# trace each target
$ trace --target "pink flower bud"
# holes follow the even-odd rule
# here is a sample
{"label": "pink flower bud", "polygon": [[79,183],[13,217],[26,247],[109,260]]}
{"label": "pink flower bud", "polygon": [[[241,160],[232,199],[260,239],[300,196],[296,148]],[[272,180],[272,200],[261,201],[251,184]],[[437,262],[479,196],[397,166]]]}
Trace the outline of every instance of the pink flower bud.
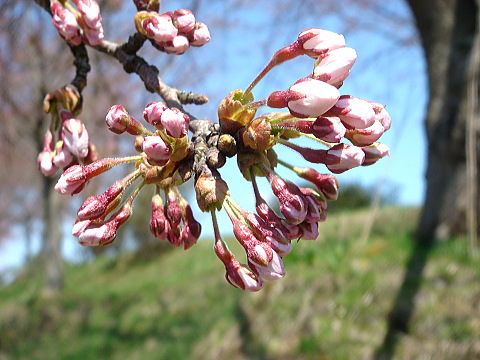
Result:
{"label": "pink flower bud", "polygon": [[175,192],[170,188],[169,188],[167,192],[167,205],[165,209],[165,214],[170,224],[171,228],[178,228],[179,225],[182,219],[182,210],[176,196]]}
{"label": "pink flower bud", "polygon": [[100,9],[98,3],[94,0],[74,0],[74,2],[80,12],[82,16],[83,21],[88,28],[95,29],[101,27],[100,20],[101,22]]}
{"label": "pink flower bud", "polygon": [[63,38],[68,42],[74,45],[78,45],[82,43],[82,39],[78,25],[75,15],[65,8],[58,2],[52,2],[51,5],[52,17],[52,21],[62,38]]}
{"label": "pink flower bud", "polygon": [[363,129],[373,125],[375,118],[375,113],[371,105],[368,101],[354,97],[350,95],[342,95],[334,106],[324,116],[338,116],[342,122],[351,128]]}
{"label": "pink flower bud", "polygon": [[181,231],[180,236],[181,240],[184,245],[184,249],[187,250],[196,243],[200,236],[201,232],[201,224],[194,218],[193,213],[189,204],[185,203],[183,215],[183,221],[184,225]]}
{"label": "pink flower bud", "polygon": [[189,122],[189,117],[181,112],[180,110],[175,108],[171,109],[165,109],[161,115],[161,123],[166,130],[167,134],[175,138],[179,138],[183,137],[187,134]]}
{"label": "pink flower bud", "polygon": [[348,130],[345,137],[351,141],[353,145],[362,147],[363,146],[368,146],[372,144],[378,140],[385,131],[383,127],[379,121],[375,120],[372,126],[362,129],[356,129]]}
{"label": "pink flower bud", "polygon": [[47,150],[47,151],[43,150],[45,151],[40,152],[37,158],[38,166],[41,172],[46,176],[50,176],[56,173],[59,167],[55,165],[53,161],[53,153]]}
{"label": "pink flower bud", "polygon": [[164,140],[158,135],[152,136],[146,136],[144,141],[142,145],[142,149],[150,160],[152,160],[160,165],[165,165],[171,157],[172,149],[170,145],[166,144]]}
{"label": "pink flower bud", "polygon": [[74,159],[74,157],[70,150],[67,147],[64,142],[61,142],[57,144],[56,153],[53,159],[54,164],[59,168],[65,168],[69,166],[67,165],[70,165]]}
{"label": "pink flower bud", "polygon": [[362,166],[366,166],[374,164],[376,162],[382,158],[386,156],[390,156],[390,150],[388,146],[384,144],[378,143],[365,147],[362,147],[362,149],[365,154],[365,159],[363,163],[362,162]]}
{"label": "pink flower bud", "polygon": [[315,79],[320,80],[337,87],[342,84],[349,74],[351,69],[355,62],[357,56],[354,49],[344,47],[346,48],[341,48],[330,51],[316,61],[312,77]]}
{"label": "pink flower bud", "polygon": [[340,48],[345,47],[345,40],[343,36],[339,34],[325,30],[317,28],[313,28],[302,31],[298,36],[297,43],[302,46],[306,54],[312,57],[316,58],[323,55],[328,52]]}
{"label": "pink flower bud", "polygon": [[163,125],[161,123],[161,117],[164,111],[165,111],[169,108],[162,102],[150,102],[145,108],[143,112],[144,119],[149,123],[154,126],[158,128],[159,130],[163,129]]}
{"label": "pink flower bud", "polygon": [[365,155],[361,148],[354,146],[350,146],[343,143],[340,143],[331,148],[327,152],[327,156],[331,161],[327,164],[327,168],[334,173],[339,174],[358,166],[362,165],[365,158]]}
{"label": "pink flower bud", "polygon": [[78,165],[74,165],[70,167],[62,174],[54,188],[58,192],[62,194],[74,194],[78,193],[83,190],[88,180],[85,174],[82,166]]}
{"label": "pink flower bud", "polygon": [[63,122],[62,131],[65,144],[72,154],[80,158],[86,157],[88,153],[89,135],[87,131],[85,126],[81,120],[71,118],[73,119],[68,119]]}
{"label": "pink flower bud", "polygon": [[172,15],[174,25],[178,30],[179,32],[186,33],[194,29],[196,21],[195,18],[194,14],[189,10],[185,9],[178,9],[173,12],[173,17]]}
{"label": "pink flower bud", "polygon": [[315,240],[317,239],[319,235],[318,228],[318,223],[311,223],[305,222],[298,225],[302,233],[301,238],[303,240]]}
{"label": "pink flower bud", "polygon": [[146,33],[147,37],[152,38],[155,42],[160,43],[171,41],[177,36],[178,30],[173,24],[172,19],[168,14],[162,14],[149,17],[143,20],[141,24]]}
{"label": "pink flower bud", "polygon": [[88,28],[84,28],[84,37],[87,43],[93,46],[101,44],[104,38],[104,32],[102,27],[101,27],[97,29]]}
{"label": "pink flower bud", "polygon": [[163,45],[165,52],[166,52],[170,54],[180,55],[186,52],[189,48],[190,44],[186,36],[182,35],[176,35],[171,41],[165,42],[164,47]]}
{"label": "pink flower bud", "polygon": [[222,240],[216,240],[214,247],[214,250],[218,258],[224,263],[226,271],[226,280],[233,286],[244,290],[253,292],[258,291],[263,288],[264,284],[263,279],[250,270],[247,266],[240,264],[233,254],[228,249]]}
{"label": "pink flower bud", "polygon": [[315,121],[312,126],[312,134],[319,139],[328,142],[332,143],[336,143],[340,142],[345,135],[346,131],[345,127],[338,117],[325,117],[319,116]]}
{"label": "pink flower bud", "polygon": [[323,114],[332,107],[336,103],[340,96],[338,90],[333,86],[321,81],[309,78],[306,78],[296,83],[287,91],[278,91],[270,94],[267,100],[267,105],[271,107],[278,108],[288,106],[289,110],[292,115],[300,118],[317,117]]}
{"label": "pink flower bud", "polygon": [[160,240],[166,240],[169,232],[170,228],[168,221],[165,215],[164,210],[163,202],[160,195],[156,194],[152,199],[151,205],[152,209],[152,214],[150,220],[150,229],[153,235]]}
{"label": "pink flower bud", "polygon": [[194,46],[199,47],[204,45],[210,41],[211,37],[209,30],[206,24],[199,22],[197,22],[194,29],[187,34],[187,38],[188,38],[191,46]]}
{"label": "pink flower bud", "polygon": [[255,235],[248,226],[237,220],[238,221],[234,221],[234,226],[233,230],[236,238],[244,248],[246,252],[249,264],[253,265],[252,271],[256,272],[260,277],[271,280],[279,279],[285,275],[283,264],[279,256],[268,244],[257,239]]}
{"label": "pink flower bud", "polygon": [[55,144],[52,133],[48,130],[45,135],[43,149],[39,154],[37,158],[38,166],[42,173],[46,176],[50,176],[56,173],[59,167],[55,165],[53,161]]}
{"label": "pink flower bud", "polygon": [[120,182],[116,182],[103,193],[99,195],[89,197],[85,201],[80,208],[77,213],[77,218],[80,220],[92,220],[97,219],[103,216],[107,211],[109,207],[112,202],[118,204],[115,201],[124,190],[124,186]]}
{"label": "pink flower bud", "polygon": [[287,221],[293,224],[298,224],[304,221],[307,214],[307,206],[305,202],[304,197],[297,185],[289,181],[284,180],[278,176],[269,174],[267,176],[274,194],[278,199],[280,203],[280,211]]}
{"label": "pink flower bud", "polygon": [[138,135],[142,133],[144,129],[142,125],[131,117],[122,105],[114,105],[109,109],[105,119],[107,125],[109,130],[117,134],[121,134],[126,131],[133,135]]}
{"label": "pink flower bud", "polygon": [[380,104],[372,102],[370,102],[374,110],[375,114],[375,119],[381,123],[385,131],[389,130],[391,126],[391,119],[387,111],[386,111],[384,106]]}
{"label": "pink flower bud", "polygon": [[318,190],[324,195],[326,200],[336,200],[338,197],[339,184],[337,180],[333,175],[329,174],[322,174],[311,168],[305,167],[303,168],[295,168],[295,172],[302,178],[310,182],[316,186]]}
{"label": "pink flower bud", "polygon": [[317,192],[312,189],[308,188],[302,188],[301,190],[304,195],[305,201],[307,205],[308,209],[307,215],[304,222],[311,223],[317,223],[321,221],[325,221],[326,217],[326,209],[327,211],[326,201],[320,198],[320,196]]}

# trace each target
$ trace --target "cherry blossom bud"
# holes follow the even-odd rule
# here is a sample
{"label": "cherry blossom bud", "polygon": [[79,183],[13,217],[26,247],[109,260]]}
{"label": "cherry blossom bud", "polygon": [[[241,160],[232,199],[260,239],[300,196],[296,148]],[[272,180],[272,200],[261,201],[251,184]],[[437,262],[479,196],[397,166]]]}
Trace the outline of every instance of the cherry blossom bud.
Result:
{"label": "cherry blossom bud", "polygon": [[311,223],[316,223],[321,221],[325,221],[326,217],[326,209],[327,211],[326,201],[322,199],[318,193],[312,189],[308,188],[301,188],[301,190],[304,195],[305,201],[307,205],[308,209],[307,215],[304,222]]}
{"label": "cherry blossom bud", "polygon": [[244,248],[246,252],[249,264],[253,265],[252,271],[257,272],[257,274],[266,279],[271,280],[282,278],[285,274],[282,260],[279,256],[268,244],[257,239],[252,231],[244,224],[238,220],[231,220],[235,222],[233,229],[236,238]]}
{"label": "cherry blossom bud", "polygon": [[83,167],[79,165],[73,165],[66,170],[61,176],[54,188],[58,192],[62,194],[75,194],[80,192],[85,187],[86,183],[89,179],[85,175]]}
{"label": "cherry blossom bud", "polygon": [[161,123],[166,130],[167,134],[175,138],[179,138],[183,137],[187,134],[188,130],[189,121],[189,117],[176,108],[171,109],[167,109],[162,112],[161,117]]}
{"label": "cherry blossom bud", "polygon": [[150,220],[150,229],[152,233],[157,239],[162,240],[166,240],[170,229],[169,223],[165,215],[164,209],[163,202],[159,194],[156,194],[152,199],[151,204],[152,210],[152,214]]}
{"label": "cherry blossom bud", "polygon": [[362,147],[362,149],[365,154],[365,159],[363,163],[362,162],[362,166],[366,166],[374,164],[376,162],[382,158],[390,155],[390,150],[388,146],[384,144],[380,143],[376,143],[366,147]]}
{"label": "cherry blossom bud", "polygon": [[305,202],[304,197],[297,185],[289,181],[286,181],[279,177],[270,173],[267,176],[274,194],[278,199],[280,203],[280,211],[287,221],[293,224],[298,224],[304,221],[307,214],[307,206]]}
{"label": "cherry blossom bud", "polygon": [[162,102],[150,102],[145,108],[143,112],[144,119],[149,123],[154,126],[159,130],[163,129],[163,125],[161,123],[161,117],[164,111],[165,111],[169,108]]}
{"label": "cherry blossom bud", "polygon": [[341,48],[330,51],[316,61],[312,78],[323,81],[336,87],[340,86],[350,73],[350,70],[354,64],[357,57],[356,53],[354,49],[344,47],[346,48]]}
{"label": "cherry blossom bud", "polygon": [[121,134],[126,131],[130,134],[134,135],[138,135],[144,133],[144,127],[137,121],[132,118],[128,113],[123,106],[119,105],[114,105],[109,109],[105,119],[107,125],[109,130],[117,134]]}
{"label": "cherry blossom bud", "polygon": [[384,106],[378,103],[373,102],[369,102],[372,106],[375,113],[375,119],[381,123],[385,131],[389,130],[391,126],[391,119],[387,111],[386,111]]}
{"label": "cherry blossom bud", "polygon": [[174,26],[178,29],[179,32],[186,33],[194,29],[196,21],[195,18],[194,14],[189,10],[185,9],[178,9],[173,12],[173,14],[172,18]]}
{"label": "cherry blossom bud", "polygon": [[176,196],[175,192],[170,188],[168,188],[167,192],[167,205],[165,209],[165,213],[166,217],[170,224],[171,228],[178,228],[179,225],[182,219],[182,210]]}
{"label": "cherry blossom bud", "polygon": [[375,113],[371,105],[368,101],[354,97],[350,95],[341,95],[337,102],[324,116],[338,116],[344,124],[352,128],[363,129],[373,125],[375,118]]}
{"label": "cherry blossom bud", "polygon": [[224,263],[226,271],[226,279],[231,285],[240,289],[253,292],[261,290],[264,285],[263,279],[250,270],[246,265],[240,264],[233,254],[229,250],[226,245],[221,239],[216,239],[214,246],[214,250],[218,258]]}
{"label": "cherry blossom bud", "polygon": [[325,54],[329,51],[345,47],[345,41],[344,36],[330,31],[324,30],[317,28],[312,28],[302,31],[298,36],[297,43],[302,46],[306,54],[314,58],[316,58]]}
{"label": "cherry blossom bud", "polygon": [[68,42],[74,45],[78,45],[82,43],[82,39],[78,25],[75,15],[65,8],[57,1],[51,3],[52,21],[62,38],[63,38]]}
{"label": "cherry blossom bud", "polygon": [[338,117],[327,117],[319,116],[315,121],[312,126],[312,134],[319,139],[328,142],[332,143],[336,143],[340,142],[345,135],[346,131],[345,127]]}
{"label": "cherry blossom bud", "polygon": [[89,220],[81,221],[81,225],[78,227],[74,227],[72,234],[77,237],[80,245],[87,246],[103,246],[112,243],[116,237],[118,229],[131,215],[131,202],[129,201],[122,206],[109,220],[99,223],[90,222]]}
{"label": "cherry blossom bud", "polygon": [[190,206],[187,202],[184,202],[183,221],[184,225],[181,231],[180,236],[181,240],[184,245],[184,249],[187,250],[196,243],[200,236],[201,232],[201,224],[194,218],[193,213]]}
{"label": "cherry blossom bud", "polygon": [[338,102],[340,95],[337,89],[333,86],[321,81],[309,78],[301,80],[293,85],[286,91],[278,91],[270,94],[267,100],[267,105],[274,108],[288,107],[292,115],[300,118],[317,117],[323,114]]}
{"label": "cherry blossom bud", "polygon": [[81,120],[72,118],[64,121],[62,127],[63,136],[65,144],[72,154],[80,158],[86,157],[88,153],[89,135],[87,131],[85,126]]}
{"label": "cherry blossom bud", "polygon": [[194,29],[187,34],[187,37],[189,41],[191,46],[194,46],[199,47],[204,45],[210,41],[211,37],[209,30],[206,24],[205,24],[201,22],[197,22],[195,25]]}
{"label": "cherry blossom bud", "polygon": [[190,44],[186,36],[182,35],[176,35],[171,41],[165,42],[165,43],[163,47],[165,51],[166,52],[171,54],[180,55],[186,52],[189,48]]}
{"label": "cherry blossom bud", "polygon": [[74,161],[74,156],[71,152],[67,147],[63,141],[61,141],[57,143],[56,149],[56,153],[53,159],[54,164],[59,168],[65,168],[72,163],[73,159]]}
{"label": "cherry blossom bud", "polygon": [[324,195],[326,200],[335,200],[338,198],[339,184],[337,180],[333,175],[329,174],[321,174],[315,170],[311,168],[306,167],[300,168],[295,167],[294,170],[297,175],[315,185],[320,192]]}
{"label": "cherry blossom bud", "polygon": [[352,129],[347,131],[345,137],[351,141],[353,145],[362,147],[363,146],[368,146],[372,144],[378,140],[385,131],[383,127],[379,121],[375,120],[372,126],[362,129]]}
{"label": "cherry blossom bud", "polygon": [[358,166],[362,165],[365,158],[365,154],[361,148],[354,146],[350,146],[343,143],[340,143],[331,148],[327,151],[327,155],[334,163],[327,164],[327,168],[334,173],[339,174]]}
{"label": "cherry blossom bud", "polygon": [[153,16],[148,17],[141,21],[141,25],[144,31],[146,36],[151,39],[158,43],[164,43],[172,40],[176,37],[178,32],[177,28],[173,25],[172,18],[167,14],[162,14],[160,15],[156,14]]}
{"label": "cherry blossom bud", "polygon": [[305,222],[298,225],[300,229],[302,234],[300,238],[303,240],[315,240],[317,239],[319,235],[318,228],[318,223],[311,223]]}
{"label": "cherry blossom bud", "polygon": [[48,130],[45,135],[43,149],[39,154],[37,158],[38,167],[45,176],[50,176],[56,173],[58,166],[53,162],[54,154],[54,142],[52,133]]}
{"label": "cherry blossom bud", "polygon": [[70,194],[72,195],[82,191],[88,181],[92,178],[110,169],[114,166],[123,162],[123,159],[114,159],[104,158],[85,166],[75,165],[69,167],[61,176],[54,188],[58,192],[62,194]]}
{"label": "cherry blossom bud", "polygon": [[90,28],[94,29],[98,27],[101,20],[100,12],[100,8],[98,4],[95,0],[74,0],[74,2],[81,14],[86,26]]}
{"label": "cherry blossom bud", "polygon": [[172,149],[170,145],[166,144],[164,140],[158,135],[152,136],[146,136],[144,141],[142,145],[143,150],[147,156],[149,160],[152,160],[160,165],[165,165],[171,157]]}
{"label": "cherry blossom bud", "polygon": [[106,191],[99,195],[88,197],[79,209],[77,213],[77,218],[80,220],[92,220],[97,219],[101,217],[105,214],[112,203],[117,204],[116,199],[120,200],[119,195],[123,192],[124,188],[123,184],[120,182],[116,182],[111,186]]}

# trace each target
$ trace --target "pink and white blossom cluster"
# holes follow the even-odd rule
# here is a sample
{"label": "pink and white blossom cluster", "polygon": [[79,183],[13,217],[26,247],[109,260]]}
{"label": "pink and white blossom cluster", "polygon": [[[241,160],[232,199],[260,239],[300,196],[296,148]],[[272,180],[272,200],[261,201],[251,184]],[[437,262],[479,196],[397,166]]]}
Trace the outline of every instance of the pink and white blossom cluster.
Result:
{"label": "pink and white blossom cluster", "polygon": [[136,22],[137,30],[153,41],[155,45],[167,53],[172,54],[180,55],[186,52],[190,46],[202,46],[210,41],[210,33],[207,26],[203,23],[197,22],[193,13],[187,9],[178,9],[173,12],[166,12],[161,14],[151,11],[152,12],[142,11],[137,13],[135,18]]}

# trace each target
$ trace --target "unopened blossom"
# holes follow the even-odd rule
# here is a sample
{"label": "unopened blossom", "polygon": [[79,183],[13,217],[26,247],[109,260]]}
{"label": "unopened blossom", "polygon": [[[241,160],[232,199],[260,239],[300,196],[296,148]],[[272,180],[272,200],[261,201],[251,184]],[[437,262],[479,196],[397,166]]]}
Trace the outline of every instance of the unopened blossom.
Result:
{"label": "unopened blossom", "polygon": [[162,102],[150,102],[145,108],[143,112],[143,116],[146,121],[160,130],[163,129],[163,125],[161,123],[161,117],[164,111],[165,111],[169,108]]}
{"label": "unopened blossom", "polygon": [[362,151],[363,151],[365,155],[365,159],[363,163],[362,162],[362,166],[366,166],[374,164],[376,162],[382,158],[390,155],[390,149],[387,145],[380,143],[376,143],[369,146],[363,147],[362,146]]}
{"label": "unopened blossom", "polygon": [[124,186],[120,182],[116,182],[111,186],[103,193],[99,195],[88,197],[79,209],[77,213],[78,220],[93,220],[99,218],[105,214],[112,203],[116,204],[115,201],[124,190]]}
{"label": "unopened blossom", "polygon": [[307,214],[308,209],[304,199],[304,197],[297,185],[289,181],[287,181],[275,175],[267,175],[273,192],[280,202],[280,211],[285,218],[292,224],[297,224],[303,222]]}
{"label": "unopened blossom", "polygon": [[314,223],[304,222],[298,225],[298,226],[301,232],[301,234],[300,238],[303,240],[315,240],[318,238],[319,234],[318,227],[318,223]]}
{"label": "unopened blossom", "polygon": [[145,132],[145,128],[137,121],[130,116],[123,106],[119,105],[114,105],[109,109],[105,119],[107,125],[109,130],[117,134],[123,134],[126,130],[129,134],[136,135],[142,134]]}
{"label": "unopened blossom", "polygon": [[176,37],[178,32],[177,28],[173,25],[172,18],[167,14],[160,14],[162,15],[155,14],[155,15],[148,17],[142,21],[141,20],[141,25],[145,32],[146,36],[152,39],[158,43],[164,43],[172,40]]}
{"label": "unopened blossom", "polygon": [[389,130],[391,126],[391,118],[384,106],[378,103],[372,102],[370,102],[375,113],[375,120],[379,121],[382,125],[385,131]]}
{"label": "unopened blossom", "polygon": [[64,121],[62,128],[63,133],[63,137],[65,144],[72,154],[80,158],[86,157],[88,153],[89,135],[87,131],[85,126],[81,120],[72,118]]}
{"label": "unopened blossom", "polygon": [[350,146],[343,143],[334,146],[327,151],[327,155],[331,160],[332,163],[327,164],[327,168],[334,173],[338,174],[359,166],[362,165],[365,158],[365,155],[361,148],[354,146]]}
{"label": "unopened blossom", "polygon": [[316,193],[313,189],[309,188],[301,188],[302,194],[303,192],[305,202],[308,210],[304,222],[312,223],[316,223],[325,220],[326,216],[326,204],[325,200],[321,200],[318,193]]}
{"label": "unopened blossom", "polygon": [[67,146],[65,145],[64,141],[61,141],[57,143],[56,148],[55,155],[53,159],[54,164],[59,168],[65,168],[72,163],[73,159],[74,161],[74,156]]}
{"label": "unopened blossom", "polygon": [[315,79],[320,80],[337,87],[342,84],[349,74],[351,69],[354,64],[357,57],[355,50],[351,48],[345,47],[330,51],[316,61],[312,77]]}
{"label": "unopened blossom", "polygon": [[80,33],[79,26],[75,15],[61,5],[59,2],[56,1],[51,3],[52,21],[61,36],[68,42],[74,45],[78,45],[82,43],[82,37]]}
{"label": "unopened blossom", "polygon": [[329,116],[338,116],[342,122],[351,128],[362,129],[372,126],[375,120],[375,113],[372,106],[368,101],[354,97],[350,95],[342,95],[326,115]]}
{"label": "unopened blossom", "polygon": [[381,137],[385,130],[382,125],[379,121],[375,120],[373,124],[367,128],[361,129],[352,129],[347,131],[345,137],[351,141],[353,145],[359,146],[361,147],[370,145],[374,143]]}
{"label": "unopened blossom", "polygon": [[45,135],[43,149],[39,154],[37,158],[38,166],[42,173],[46,176],[50,176],[56,173],[58,166],[53,162],[55,146],[52,133],[48,130]]}
{"label": "unopened blossom", "polygon": [[187,202],[184,202],[183,210],[182,214],[183,226],[181,230],[180,239],[184,246],[184,249],[187,250],[196,243],[200,236],[202,227],[200,223],[194,218],[192,210],[190,206]]}
{"label": "unopened blossom", "polygon": [[94,29],[100,26],[101,17],[100,12],[100,8],[98,4],[95,0],[74,0],[74,2],[81,14],[83,20],[86,26],[90,28]]}
{"label": "unopened blossom", "polygon": [[344,47],[345,47],[345,41],[344,36],[330,31],[317,28],[312,28],[302,31],[298,36],[297,42],[301,45],[306,54],[312,57],[316,58],[325,54],[329,51]]}
{"label": "unopened blossom", "polygon": [[187,35],[187,37],[189,40],[191,46],[194,46],[199,47],[204,45],[210,41],[211,36],[207,25],[201,22],[197,22],[195,25],[194,29],[190,31]]}
{"label": "unopened blossom", "polygon": [[73,165],[66,170],[61,176],[54,188],[58,192],[62,194],[75,194],[81,191],[85,187],[86,183],[89,179],[85,174],[81,165]]}
{"label": "unopened blossom", "polygon": [[180,138],[186,135],[188,131],[189,117],[176,108],[171,109],[167,109],[161,114],[161,118],[160,120],[168,135],[169,135],[175,138]]}
{"label": "unopened blossom", "polygon": [[151,203],[152,212],[150,220],[150,229],[152,233],[157,239],[161,240],[165,240],[170,230],[170,226],[168,221],[165,215],[163,202],[161,196],[157,194],[153,196]]}
{"label": "unopened blossom", "polygon": [[338,117],[327,117],[319,116],[312,125],[312,134],[319,139],[328,142],[332,143],[336,143],[340,142],[345,135],[346,131],[345,127]]}
{"label": "unopened blossom", "polygon": [[148,158],[160,164],[165,164],[169,160],[171,156],[172,150],[171,146],[166,143],[160,136],[156,135],[152,136],[146,136],[144,141],[142,145],[144,151]]}
{"label": "unopened blossom", "polygon": [[194,15],[190,10],[186,9],[178,9],[173,12],[173,14],[172,18],[174,26],[178,29],[179,32],[186,33],[194,29],[196,21]]}
{"label": "unopened blossom", "polygon": [[288,107],[291,114],[299,118],[316,117],[323,115],[328,110],[337,103],[340,94],[335,87],[322,81],[309,78],[306,78],[296,83],[286,91],[278,91],[270,94],[267,100],[267,105],[276,108]]}
{"label": "unopened blossom", "polygon": [[176,36],[170,41],[168,41],[164,43],[163,47],[165,51],[166,52],[171,54],[180,55],[186,52],[188,49],[190,45],[188,38],[184,35],[180,34]]}
{"label": "unopened blossom", "polygon": [[236,238],[244,248],[246,252],[248,261],[250,268],[262,278],[269,280],[281,279],[285,274],[283,263],[280,257],[268,244],[257,239],[255,235],[247,225],[238,220],[234,220],[234,225],[233,230]]}
{"label": "unopened blossom", "polygon": [[307,167],[293,167],[293,169],[297,175],[315,185],[318,191],[323,194],[326,200],[336,200],[338,197],[339,188],[339,184],[337,180],[333,175],[329,174],[322,174],[314,169]]}
{"label": "unopened blossom", "polygon": [[228,282],[235,287],[248,291],[254,292],[262,289],[264,285],[263,279],[250,270],[246,265],[240,264],[233,254],[230,251],[222,240],[217,238],[214,245],[214,250],[217,256],[224,264],[226,271],[225,277]]}

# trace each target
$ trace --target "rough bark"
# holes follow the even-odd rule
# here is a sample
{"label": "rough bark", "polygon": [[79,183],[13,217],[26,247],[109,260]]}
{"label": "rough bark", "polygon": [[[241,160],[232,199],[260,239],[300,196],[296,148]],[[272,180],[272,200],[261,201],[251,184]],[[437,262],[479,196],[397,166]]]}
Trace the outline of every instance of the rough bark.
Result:
{"label": "rough bark", "polygon": [[[468,110],[469,91],[474,91],[477,98],[479,93],[478,85],[472,90],[471,82],[478,84],[479,64],[475,64],[470,60],[477,58],[478,47],[473,45],[479,40],[478,18],[479,6],[476,0],[445,0],[432,2],[428,0],[409,0],[421,38],[427,62],[429,85],[429,103],[425,124],[428,146],[426,179],[427,185],[425,201],[417,231],[418,240],[429,241],[436,239],[446,239],[452,236],[466,231],[466,211],[469,201],[474,200],[477,213],[479,204],[478,199],[471,199],[471,184],[467,184],[466,129],[467,120],[474,117],[476,146],[478,154],[479,140],[479,117],[478,106],[473,112]],[[474,185],[478,186],[478,174]]]}

